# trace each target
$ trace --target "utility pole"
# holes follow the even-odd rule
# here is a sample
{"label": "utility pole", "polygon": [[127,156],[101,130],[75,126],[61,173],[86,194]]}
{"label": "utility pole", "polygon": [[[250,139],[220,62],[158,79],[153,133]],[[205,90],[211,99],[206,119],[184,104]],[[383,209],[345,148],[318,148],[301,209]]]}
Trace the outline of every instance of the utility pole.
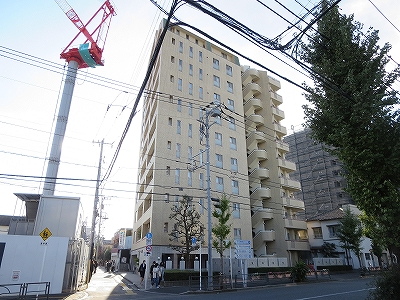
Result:
{"label": "utility pole", "polygon": [[[211,191],[210,168],[210,156],[209,133],[209,129],[215,122],[210,123],[210,117],[216,117],[221,115],[220,104],[216,104],[210,108],[210,104],[202,110],[205,111],[205,116],[198,120],[201,124],[200,129],[200,139],[201,141],[203,134],[206,138],[206,169],[207,175],[206,179],[207,183],[207,203],[208,209],[207,213],[208,233],[208,272],[208,289],[211,290],[213,289],[213,276],[212,253],[212,235],[211,206]],[[200,165],[196,166],[192,162],[190,169],[192,171],[203,166],[202,159],[202,155],[203,151],[201,151],[199,155],[200,155]]]}

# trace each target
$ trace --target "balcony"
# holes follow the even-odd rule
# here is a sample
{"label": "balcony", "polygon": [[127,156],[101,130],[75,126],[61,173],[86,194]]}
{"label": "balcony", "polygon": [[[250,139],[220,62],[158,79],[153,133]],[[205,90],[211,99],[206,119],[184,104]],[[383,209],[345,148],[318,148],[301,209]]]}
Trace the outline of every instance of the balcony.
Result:
{"label": "balcony", "polygon": [[265,124],[264,123],[264,117],[260,116],[262,115],[254,114],[250,114],[252,115],[247,116],[245,122],[246,125],[252,127],[254,127]]}
{"label": "balcony", "polygon": [[281,89],[281,85],[279,81],[276,79],[270,76],[268,76],[269,81],[271,88],[275,91]]}
{"label": "balcony", "polygon": [[280,150],[284,152],[288,152],[289,150],[289,144],[281,141],[279,139],[277,142],[276,140],[276,145],[278,150]]}
{"label": "balcony", "polygon": [[283,169],[288,171],[291,172],[296,170],[296,165],[295,163],[285,159],[278,158],[278,166]]}
{"label": "balcony", "polygon": [[[242,90],[243,98],[246,99],[251,98],[249,97],[254,96],[261,94],[261,87],[256,83],[250,82],[252,83],[247,84]],[[249,96],[250,94],[251,96]]]}
{"label": "balcony", "polygon": [[301,185],[299,181],[288,178],[281,177],[280,180],[281,186],[288,190],[296,192],[301,190]]}
{"label": "balcony", "polygon": [[285,221],[285,228],[300,229],[307,230],[307,225],[305,221],[296,219],[288,218],[286,218]]}
{"label": "balcony", "polygon": [[242,84],[245,85],[252,81],[253,80],[257,80],[261,77],[259,77],[259,72],[257,69],[249,68],[245,71],[243,72],[242,77]]}
{"label": "balcony", "polygon": [[251,193],[250,197],[251,203],[265,199],[271,198],[271,191],[269,188],[263,187],[258,187]]}
{"label": "balcony", "polygon": [[285,135],[287,134],[287,130],[286,127],[283,126],[279,124],[274,123],[273,126],[273,127],[276,132],[282,134],[280,135]]}
{"label": "balcony", "polygon": [[271,99],[274,105],[278,106],[283,103],[282,96],[276,93],[271,91],[270,94]]}
{"label": "balcony", "polygon": [[272,209],[268,208],[260,208],[255,211],[251,218],[253,228],[254,227],[259,223],[262,221],[266,220],[270,220],[273,219],[273,214]]}
{"label": "balcony", "polygon": [[299,199],[288,197],[283,197],[282,199],[284,207],[292,208],[302,210],[306,209],[305,208],[304,201],[303,201]]}
{"label": "balcony", "polygon": [[262,161],[268,159],[267,152],[266,150],[262,149],[256,149],[252,151],[251,152],[248,156],[247,161],[248,159],[248,164],[251,165],[253,161],[257,159],[258,161]]}
{"label": "balcony", "polygon": [[272,242],[276,239],[276,235],[274,230],[262,230],[258,232],[253,239],[254,250],[265,244],[265,242]]}
{"label": "balcony", "polygon": [[[248,149],[254,149],[255,147],[254,143],[257,144],[267,141],[265,133],[260,131],[254,131],[250,133],[246,140],[246,145]],[[250,146],[254,145],[253,146],[253,147]]]}
{"label": "balcony", "polygon": [[261,99],[256,98],[251,98],[245,102],[244,107],[244,112],[246,113],[251,110],[253,112],[255,112],[263,108]]}
{"label": "balcony", "polygon": [[292,240],[290,241],[286,241],[287,245],[287,250],[292,251],[309,251],[310,249],[309,243],[308,240]]}
{"label": "balcony", "polygon": [[252,179],[265,179],[270,177],[269,173],[269,169],[265,168],[256,168],[250,173],[249,178],[249,180],[252,181]]}
{"label": "balcony", "polygon": [[279,120],[279,121],[285,118],[285,116],[284,111],[279,109],[275,107],[272,107],[272,113],[274,114],[275,118]]}

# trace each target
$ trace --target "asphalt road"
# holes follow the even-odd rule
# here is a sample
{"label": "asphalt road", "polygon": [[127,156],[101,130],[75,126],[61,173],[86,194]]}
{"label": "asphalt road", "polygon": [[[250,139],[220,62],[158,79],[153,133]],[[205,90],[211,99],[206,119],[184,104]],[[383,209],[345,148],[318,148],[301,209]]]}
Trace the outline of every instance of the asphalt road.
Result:
{"label": "asphalt road", "polygon": [[93,278],[86,290],[72,295],[63,299],[70,300],[104,300],[108,299],[112,300],[116,299],[123,300],[127,299],[131,300],[152,299],[205,299],[210,300],[214,299],[231,300],[250,300],[254,299],[259,300],[263,299],[286,300],[310,300],[314,299],[321,300],[343,300],[347,299],[356,300],[366,299],[371,288],[370,283],[372,278],[358,278],[346,280],[333,280],[322,282],[318,282],[299,284],[290,284],[257,288],[253,288],[222,292],[206,292],[194,294],[183,294],[163,293],[162,288],[158,290],[153,289],[145,291],[138,290],[127,281],[123,280],[121,276],[100,271]]}

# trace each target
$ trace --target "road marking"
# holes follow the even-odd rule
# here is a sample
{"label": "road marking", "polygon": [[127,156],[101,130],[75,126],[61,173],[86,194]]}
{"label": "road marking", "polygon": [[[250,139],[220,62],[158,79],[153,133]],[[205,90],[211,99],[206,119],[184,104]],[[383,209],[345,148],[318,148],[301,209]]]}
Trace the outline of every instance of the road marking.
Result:
{"label": "road marking", "polygon": [[347,294],[355,293],[365,291],[372,290],[376,288],[369,288],[367,289],[363,289],[351,291],[338,293],[329,294],[317,296],[303,298],[293,299],[296,300],[305,300],[312,299],[323,298],[333,296]]}
{"label": "road marking", "polygon": [[120,284],[125,292],[127,293],[125,294],[131,295],[135,294],[134,293],[130,288],[121,281]]}

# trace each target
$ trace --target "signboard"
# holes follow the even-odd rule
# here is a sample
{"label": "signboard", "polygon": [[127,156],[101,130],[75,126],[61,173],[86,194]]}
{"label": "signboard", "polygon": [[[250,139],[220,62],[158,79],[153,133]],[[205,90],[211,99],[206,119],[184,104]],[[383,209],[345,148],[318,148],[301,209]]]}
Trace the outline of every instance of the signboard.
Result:
{"label": "signboard", "polygon": [[148,232],[146,235],[146,239],[152,239],[152,235],[153,236],[151,232]]}
{"label": "signboard", "polygon": [[145,247],[146,251],[147,252],[151,252],[152,250],[152,245],[148,245]]}
{"label": "signboard", "polygon": [[192,237],[191,242],[192,242],[192,246],[196,246],[197,241],[196,237]]}
{"label": "signboard", "polygon": [[251,244],[250,240],[236,240],[234,241],[235,245],[235,258],[240,259],[248,259],[253,257],[253,252],[251,248]]}
{"label": "signboard", "polygon": [[40,235],[44,242],[45,241],[52,235],[52,234],[50,230],[46,227],[45,229],[41,231],[39,235]]}

